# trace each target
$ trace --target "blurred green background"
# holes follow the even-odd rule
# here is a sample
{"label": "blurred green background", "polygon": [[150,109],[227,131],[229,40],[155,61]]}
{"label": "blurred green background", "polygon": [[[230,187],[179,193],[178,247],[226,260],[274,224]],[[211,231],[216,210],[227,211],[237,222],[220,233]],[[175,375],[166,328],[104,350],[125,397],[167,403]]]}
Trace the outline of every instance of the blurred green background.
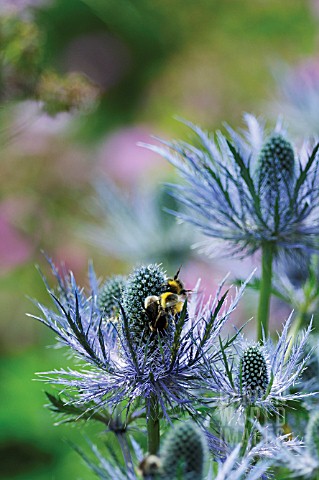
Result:
{"label": "blurred green background", "polygon": [[[162,160],[135,146],[138,141],[149,141],[151,133],[166,138],[185,137],[185,127],[175,120],[175,116],[183,117],[208,129],[220,128],[224,120],[234,126],[242,125],[243,111],[268,116],[267,105],[275,101],[278,88],[271,73],[272,65],[284,62],[293,65],[317,54],[319,26],[319,2],[306,0],[224,0],[131,0],[98,0],[2,1],[0,41],[0,134],[1,148],[0,171],[0,356],[0,478],[26,480],[55,479],[89,479],[94,477],[67,442],[85,445],[84,434],[102,441],[100,426],[53,426],[55,418],[45,407],[45,385],[34,381],[35,373],[68,365],[64,352],[45,347],[54,343],[54,336],[37,322],[25,316],[25,312],[37,313],[28,296],[50,303],[35,264],[48,273],[42,249],[58,263],[64,261],[74,272],[80,284],[85,284],[88,259],[93,259],[98,275],[104,277],[113,273],[127,273],[131,265],[139,260],[138,255],[129,262],[112,252],[94,247],[86,238],[84,225],[98,224],[98,218],[93,219],[89,209],[95,194],[91,183],[104,176],[116,183],[123,193],[151,186],[156,189],[159,182],[173,178],[172,169]],[[54,75],[65,75],[71,72],[80,72],[94,87],[86,97],[81,89],[76,101],[89,98],[85,109],[73,110],[56,104],[61,86]],[[223,266],[212,263],[209,267],[199,260],[198,270],[209,278],[214,273],[220,279]],[[19,28],[12,18],[31,24],[33,29]],[[39,87],[39,71],[50,74]],[[45,114],[41,102],[48,101]]]}

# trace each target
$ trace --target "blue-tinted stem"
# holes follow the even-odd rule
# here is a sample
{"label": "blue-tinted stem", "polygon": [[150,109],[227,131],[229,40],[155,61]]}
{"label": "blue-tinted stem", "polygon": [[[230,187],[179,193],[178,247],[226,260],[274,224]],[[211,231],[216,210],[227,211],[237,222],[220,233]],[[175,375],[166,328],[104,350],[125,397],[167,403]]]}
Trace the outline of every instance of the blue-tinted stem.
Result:
{"label": "blue-tinted stem", "polygon": [[270,302],[272,285],[272,269],[274,248],[272,242],[265,242],[262,247],[262,267],[261,284],[259,301],[257,319],[257,341],[263,342],[263,331],[266,339],[268,336],[268,331]]}

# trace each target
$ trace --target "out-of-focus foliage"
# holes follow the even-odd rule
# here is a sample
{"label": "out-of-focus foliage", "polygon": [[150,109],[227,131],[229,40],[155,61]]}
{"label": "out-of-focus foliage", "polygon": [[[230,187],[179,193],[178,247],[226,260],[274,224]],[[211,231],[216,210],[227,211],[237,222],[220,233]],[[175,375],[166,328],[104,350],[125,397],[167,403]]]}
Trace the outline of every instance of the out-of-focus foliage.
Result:
{"label": "out-of-focus foliage", "polygon": [[2,100],[22,100],[28,98],[39,100],[44,111],[51,115],[55,115],[60,112],[71,111],[77,109],[92,108],[98,95],[98,90],[82,73],[75,73],[60,75],[46,67],[44,45],[45,38],[44,33],[35,22],[28,19],[23,19],[14,15],[6,15],[0,18],[0,40],[2,45],[0,59],[0,83]]}

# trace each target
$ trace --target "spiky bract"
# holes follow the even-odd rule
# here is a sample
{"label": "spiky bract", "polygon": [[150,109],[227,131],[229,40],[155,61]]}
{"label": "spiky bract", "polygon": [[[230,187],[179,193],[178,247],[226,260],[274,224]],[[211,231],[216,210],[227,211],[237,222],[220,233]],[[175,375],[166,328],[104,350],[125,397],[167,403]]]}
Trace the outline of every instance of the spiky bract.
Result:
{"label": "spiky bract", "polygon": [[177,198],[185,208],[183,212],[171,212],[180,218],[200,228],[203,234],[210,238],[201,244],[205,251],[210,254],[215,253],[215,246],[211,239],[226,241],[232,253],[242,257],[253,253],[265,243],[271,242],[276,253],[280,250],[294,247],[300,249],[319,250],[319,164],[318,145],[303,158],[294,155],[293,149],[282,126],[278,123],[273,131],[265,131],[264,125],[251,115],[245,115],[249,131],[239,134],[226,125],[228,136],[218,131],[215,138],[207,134],[198,127],[186,122],[195,133],[197,137],[193,145],[182,142],[163,142],[166,148],[145,145],[169,160],[179,171],[187,183],[182,185],[171,185],[171,194]]}

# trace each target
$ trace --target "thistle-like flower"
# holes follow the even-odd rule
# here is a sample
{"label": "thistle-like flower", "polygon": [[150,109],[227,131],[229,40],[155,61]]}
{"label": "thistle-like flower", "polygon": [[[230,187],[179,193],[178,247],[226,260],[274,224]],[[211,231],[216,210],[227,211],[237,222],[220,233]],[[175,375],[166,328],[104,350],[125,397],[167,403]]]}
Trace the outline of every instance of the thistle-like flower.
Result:
{"label": "thistle-like flower", "polygon": [[297,400],[314,394],[300,391],[292,391],[291,387],[301,380],[301,375],[306,367],[311,351],[306,351],[307,340],[312,327],[310,323],[308,328],[293,345],[288,333],[291,323],[291,315],[284,325],[282,333],[278,337],[277,345],[274,345],[270,339],[264,339],[263,345],[258,343],[250,344],[238,336],[233,354],[223,352],[222,367],[214,367],[215,375],[214,381],[211,387],[216,393],[216,397],[212,400],[213,404],[231,405],[236,408],[238,412],[244,412],[247,407],[259,407],[265,412],[276,412],[279,407],[289,400]]}
{"label": "thistle-like flower", "polygon": [[[294,248],[314,250],[318,249],[319,219],[319,165],[318,144],[306,159],[298,157],[288,139],[285,131],[279,121],[273,131],[266,132],[263,124],[251,115],[245,115],[248,131],[239,135],[228,126],[229,139],[218,131],[216,140],[192,124],[188,124],[197,136],[197,146],[181,142],[164,143],[167,148],[146,146],[166,158],[175,166],[186,181],[185,185],[172,185],[171,192],[185,207],[185,213],[174,212],[178,217],[199,227],[206,237],[227,241],[232,252],[242,256],[253,253],[265,244],[271,244],[274,254],[280,249]],[[208,253],[213,253],[212,240],[202,243]]]}
{"label": "thistle-like flower", "polygon": [[157,298],[166,288],[166,275],[158,265],[151,265],[138,268],[130,275],[122,294],[119,322],[115,324],[111,321],[105,322],[104,314],[100,308],[100,291],[92,268],[90,272],[90,291],[89,296],[77,285],[72,274],[61,276],[53,269],[59,285],[56,292],[47,287],[57,309],[53,310],[37,304],[42,313],[42,317],[35,317],[54,331],[62,344],[70,347],[76,355],[86,362],[80,370],[70,369],[41,373],[45,380],[62,386],[64,395],[70,394],[68,400],[72,404],[85,406],[96,411],[106,406],[115,407],[125,400],[125,405],[128,409],[137,401],[142,402],[150,411],[154,398],[165,416],[169,416],[170,410],[176,406],[191,412],[198,401],[195,391],[206,383],[207,365],[213,365],[219,355],[219,349],[216,344],[222,328],[229,316],[235,309],[244,289],[244,285],[229,303],[225,305],[227,293],[221,294],[222,285],[214,298],[205,304],[200,294],[194,292],[190,301],[185,303],[181,311],[176,315],[172,312],[167,319],[167,324],[161,332],[151,325],[144,306],[145,297],[153,296]]}

